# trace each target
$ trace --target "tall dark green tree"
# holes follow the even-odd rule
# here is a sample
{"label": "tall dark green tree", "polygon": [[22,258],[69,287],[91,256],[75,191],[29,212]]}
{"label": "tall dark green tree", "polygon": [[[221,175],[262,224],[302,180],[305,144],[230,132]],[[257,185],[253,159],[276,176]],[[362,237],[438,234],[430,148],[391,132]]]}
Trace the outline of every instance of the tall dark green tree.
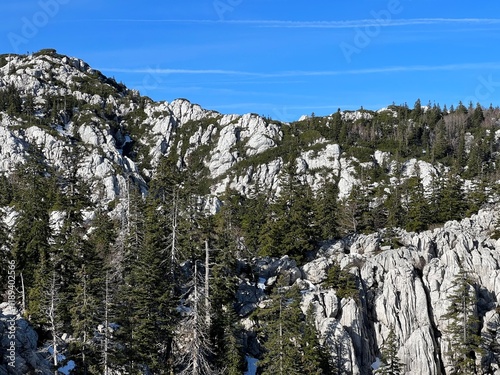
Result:
{"label": "tall dark green tree", "polygon": [[315,217],[315,222],[319,229],[319,235],[321,239],[332,239],[339,236],[338,213],[338,192],[339,194],[338,184],[334,181],[327,181],[317,195],[315,202],[316,202]]}
{"label": "tall dark green tree", "polygon": [[250,256],[256,256],[260,249],[261,233],[265,225],[268,211],[268,203],[266,194],[259,191],[260,187],[257,183],[256,190],[257,193],[243,202],[243,210],[241,218],[241,226],[243,233],[245,247]]}
{"label": "tall dark green tree", "polygon": [[265,351],[263,359],[258,362],[260,373],[264,375],[273,374],[277,375],[292,374],[328,374],[330,370],[324,351],[318,340],[316,331],[311,321],[307,319],[300,307],[301,296],[297,286],[288,287],[284,283],[285,278],[280,278],[277,283],[266,308],[260,311],[257,316],[257,320],[260,327],[260,333]]}
{"label": "tall dark green tree", "polygon": [[[55,188],[49,181],[49,170],[46,166],[44,158],[41,153],[34,150],[24,164],[18,165],[12,176],[13,186],[13,203],[19,213],[13,232],[12,241],[12,253],[16,263],[16,269],[20,279],[18,285],[25,285],[26,308],[30,309],[30,303],[40,304],[40,300],[34,302],[34,294],[29,290],[37,284],[47,284],[41,280],[36,280],[37,277],[44,278],[48,277],[46,273],[37,272],[40,265],[45,265],[51,270],[50,246],[49,242],[52,235],[52,231],[49,225],[49,213]],[[40,294],[37,298],[43,298]]]}
{"label": "tall dark green tree", "polygon": [[120,316],[121,330],[120,334],[124,350],[122,360],[131,373],[151,372],[157,374],[168,374],[172,368],[171,355],[173,332],[176,313],[174,307],[172,287],[165,276],[169,273],[168,264],[164,261],[162,254],[165,244],[164,228],[160,217],[161,213],[158,209],[158,201],[151,197],[147,202],[144,223],[144,236],[138,248],[130,251],[137,251],[130,257],[129,264],[125,271],[124,285],[120,294],[122,301],[120,307],[121,312]]}
{"label": "tall dark green tree", "polygon": [[399,346],[397,337],[392,326],[390,329],[389,334],[386,341],[381,349],[381,359],[382,363],[379,369],[374,374],[381,375],[400,375],[404,373],[404,365],[399,358],[398,355]]}
{"label": "tall dark green tree", "polygon": [[430,214],[428,208],[429,206],[425,194],[424,188],[420,179],[419,172],[416,177],[412,177],[405,181],[404,188],[406,192],[405,207],[406,214],[405,221],[405,229],[409,231],[414,231],[416,232],[425,230],[430,222]]}
{"label": "tall dark green tree", "polygon": [[450,363],[453,367],[451,374],[476,374],[478,370],[476,367],[476,360],[479,356],[481,352],[480,343],[480,322],[477,311],[477,294],[474,282],[471,275],[461,268],[453,282],[453,289],[447,299],[450,304],[442,318],[446,321],[445,339],[450,343],[448,352],[446,354]]}
{"label": "tall dark green tree", "polygon": [[439,191],[439,200],[437,216],[440,222],[445,222],[451,220],[462,220],[467,209],[466,203],[467,203],[463,189],[463,184],[460,178],[457,178],[457,174],[451,169],[441,180]]}

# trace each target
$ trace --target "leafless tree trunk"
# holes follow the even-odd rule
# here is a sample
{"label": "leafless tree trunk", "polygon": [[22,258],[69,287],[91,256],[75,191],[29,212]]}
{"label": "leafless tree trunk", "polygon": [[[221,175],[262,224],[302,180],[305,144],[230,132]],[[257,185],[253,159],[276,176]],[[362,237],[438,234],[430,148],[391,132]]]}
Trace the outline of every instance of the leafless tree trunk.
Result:
{"label": "leafless tree trunk", "polygon": [[59,334],[59,327],[57,313],[57,309],[59,301],[59,287],[56,281],[56,275],[55,270],[52,274],[52,279],[49,288],[46,293],[48,302],[47,310],[46,311],[49,324],[49,329],[52,335],[52,341],[54,374],[58,375],[58,370],[57,370],[59,362],[58,356],[59,354],[58,350]]}

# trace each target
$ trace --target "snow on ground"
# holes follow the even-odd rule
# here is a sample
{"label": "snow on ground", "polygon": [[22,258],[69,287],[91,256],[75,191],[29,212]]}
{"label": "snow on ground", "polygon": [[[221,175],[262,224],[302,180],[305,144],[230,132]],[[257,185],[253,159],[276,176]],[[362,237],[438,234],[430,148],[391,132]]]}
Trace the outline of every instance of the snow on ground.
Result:
{"label": "snow on ground", "polygon": [[265,290],[266,288],[266,284],[267,280],[264,278],[260,277],[257,285],[257,289],[258,288],[262,290]]}

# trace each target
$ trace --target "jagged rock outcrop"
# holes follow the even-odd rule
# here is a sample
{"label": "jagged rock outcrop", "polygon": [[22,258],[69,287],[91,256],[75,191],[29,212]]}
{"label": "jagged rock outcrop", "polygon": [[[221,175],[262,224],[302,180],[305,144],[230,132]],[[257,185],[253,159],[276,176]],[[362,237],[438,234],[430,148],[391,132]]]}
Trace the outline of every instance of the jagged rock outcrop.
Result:
{"label": "jagged rock outcrop", "polygon": [[[5,302],[0,305],[0,334],[1,342],[0,346],[3,350],[0,354],[0,374],[23,375],[35,373],[44,374],[53,374],[51,367],[45,355],[39,352],[37,345],[38,336],[29,323],[20,316],[17,310]],[[10,334],[14,335],[15,339],[13,341]]]}
{"label": "jagged rock outcrop", "polygon": [[[489,373],[500,373],[500,364],[497,350],[500,336],[500,309],[498,303],[500,295],[500,240],[494,240],[489,237],[497,219],[500,206],[493,206],[459,222],[448,222],[443,227],[420,233],[410,233],[400,230],[399,237],[404,246],[396,249],[377,250],[381,235],[360,235],[349,241],[338,241],[320,250],[316,258],[301,267],[301,279],[290,278],[289,284],[298,283],[302,291],[302,311],[313,311],[318,330],[339,369],[354,374],[369,374],[392,328],[397,338],[398,356],[405,365],[405,374],[426,374],[433,375],[450,373],[452,366],[446,354],[449,348],[445,333],[448,322],[443,317],[449,305],[448,297],[452,290],[453,280],[461,267],[470,273],[476,279],[479,296],[477,313],[482,325],[481,331],[484,340],[489,343],[478,363]],[[354,299],[337,297],[335,290],[322,287],[328,270],[335,261],[358,277],[359,298]],[[278,260],[260,260],[253,265],[258,279],[269,280],[280,274],[295,273],[295,265],[286,258]],[[258,307],[258,301],[265,298],[266,288],[259,288],[257,282],[241,284],[240,295],[253,295],[252,307],[239,312],[246,315]]]}
{"label": "jagged rock outcrop", "polygon": [[[154,102],[104,76],[78,59],[45,52],[24,56],[3,56],[0,68],[0,89],[16,88],[22,103],[33,100],[31,112],[21,113],[3,108],[0,112],[0,173],[10,174],[35,149],[41,151],[48,165],[63,173],[76,158],[77,177],[89,184],[94,205],[84,212],[85,218],[91,217],[97,206],[114,207],[114,215],[123,212],[130,183],[139,186],[142,193],[147,193],[148,180],[152,177],[161,157],[176,152],[180,168],[188,169],[195,164],[197,173],[208,181],[210,196],[205,198],[206,210],[213,213],[221,206],[218,197],[230,188],[250,197],[257,188],[272,196],[279,194],[281,179],[291,159],[295,161],[295,174],[319,193],[325,180],[337,180],[339,198],[343,199],[362,184],[361,175],[374,167],[384,169],[388,182],[381,187],[377,181],[371,188],[380,188],[380,194],[389,194],[392,181],[418,176],[427,190],[435,179],[446,171],[445,167],[414,158],[400,164],[388,151],[371,150],[362,158],[348,153],[339,145],[316,136],[291,142],[297,135],[289,135],[290,149],[279,148],[291,126],[253,114],[225,115],[205,109],[184,99],[167,102]],[[278,276],[284,276],[289,285],[297,284],[302,292],[302,311],[312,313],[322,341],[329,350],[340,373],[370,374],[392,329],[397,339],[398,353],[407,374],[447,374],[452,365],[447,357],[449,346],[445,333],[448,323],[445,317],[455,276],[461,268],[473,275],[479,294],[477,314],[481,322],[481,333],[488,344],[478,362],[489,373],[500,373],[499,341],[500,337],[500,241],[491,240],[491,231],[498,218],[499,206],[492,206],[467,219],[445,223],[442,227],[419,233],[396,230],[400,247],[392,248],[384,242],[384,229],[373,234],[352,236],[323,246],[309,262],[299,267],[290,257],[248,260],[240,279],[236,307],[247,333],[247,352],[256,358],[260,353],[251,313],[258,309],[276,284]],[[48,367],[42,355],[36,353],[36,335],[25,320],[15,317],[19,330],[20,374],[36,368],[43,373]],[[335,263],[356,276],[358,293],[355,298],[340,297],[336,290],[325,286],[328,270]],[[342,120],[355,122],[362,127],[362,122],[373,117],[372,113],[357,111],[341,113]],[[8,228],[13,229],[17,214],[14,207],[0,207]],[[57,234],[64,212],[53,210],[50,224]],[[0,316],[0,329],[5,329],[6,312]],[[398,114],[392,110],[385,109],[391,117]],[[495,141],[500,139],[500,130],[496,130]]]}

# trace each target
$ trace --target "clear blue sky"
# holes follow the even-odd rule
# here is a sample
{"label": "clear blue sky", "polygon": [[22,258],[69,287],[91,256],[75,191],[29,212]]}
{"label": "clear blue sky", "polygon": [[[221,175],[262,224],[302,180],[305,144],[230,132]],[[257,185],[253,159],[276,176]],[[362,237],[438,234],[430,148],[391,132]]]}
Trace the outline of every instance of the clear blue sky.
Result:
{"label": "clear blue sky", "polygon": [[44,48],[55,48],[60,53],[81,58],[93,67],[156,100],[170,101],[180,97],[224,113],[256,113],[287,121],[296,119],[303,114],[326,115],[340,109],[377,109],[393,103],[408,103],[411,108],[418,97],[424,105],[429,101],[447,105],[473,101],[487,106],[500,104],[500,1],[364,0],[349,1],[235,0],[140,1],[112,0],[7,0],[0,4],[0,53],[31,52]]}

